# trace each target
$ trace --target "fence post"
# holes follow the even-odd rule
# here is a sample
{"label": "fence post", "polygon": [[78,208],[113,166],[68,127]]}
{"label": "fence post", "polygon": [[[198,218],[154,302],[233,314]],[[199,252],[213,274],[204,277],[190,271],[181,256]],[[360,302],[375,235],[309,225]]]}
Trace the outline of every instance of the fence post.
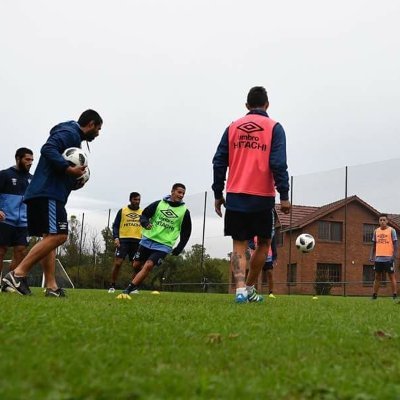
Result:
{"label": "fence post", "polygon": [[348,168],[346,165],[345,170],[345,198],[344,219],[344,258],[343,279],[343,295],[346,296],[347,273],[347,209],[348,187]]}
{"label": "fence post", "polygon": [[[204,245],[205,239],[205,230],[206,218],[207,198],[207,191],[205,191],[204,202],[203,224],[202,239],[202,244],[201,263],[201,269],[203,276],[203,282],[206,282],[207,278],[205,277],[204,266],[204,255],[205,249]],[[206,285],[205,283],[203,290],[204,291],[206,291]]]}
{"label": "fence post", "polygon": [[[289,283],[289,278],[292,274],[291,269],[292,268],[291,263],[291,258],[292,238],[292,225],[293,197],[293,176],[291,176],[290,179],[290,200],[291,206],[290,210],[289,229],[289,248],[287,274],[287,278],[288,295],[290,295],[291,283],[290,281]],[[296,272],[297,274],[297,269]]]}
{"label": "fence post", "polygon": [[82,256],[82,246],[83,240],[84,222],[84,218],[85,214],[83,212],[82,215],[82,219],[81,228],[80,239],[79,250],[79,254],[78,271],[78,282],[77,282],[80,288],[80,268]]}

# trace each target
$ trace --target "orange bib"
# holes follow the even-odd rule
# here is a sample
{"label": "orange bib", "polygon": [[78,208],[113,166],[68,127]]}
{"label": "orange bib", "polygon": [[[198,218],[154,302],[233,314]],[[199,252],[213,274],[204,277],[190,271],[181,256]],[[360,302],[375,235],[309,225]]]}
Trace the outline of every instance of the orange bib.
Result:
{"label": "orange bib", "polygon": [[375,231],[376,249],[376,256],[393,256],[393,251],[394,249],[392,237],[392,228],[390,227],[385,228],[387,229],[382,230],[381,228],[377,228]]}

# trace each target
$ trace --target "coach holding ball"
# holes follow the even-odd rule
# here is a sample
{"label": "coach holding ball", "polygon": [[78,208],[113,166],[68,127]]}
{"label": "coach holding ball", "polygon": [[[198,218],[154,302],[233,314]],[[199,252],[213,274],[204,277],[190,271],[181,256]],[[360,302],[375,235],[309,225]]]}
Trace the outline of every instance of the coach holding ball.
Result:
{"label": "coach holding ball", "polygon": [[45,295],[49,297],[65,297],[65,292],[57,284],[55,278],[55,268],[56,248],[64,243],[68,237],[68,221],[65,207],[71,190],[76,189],[76,180],[84,175],[86,166],[73,166],[62,156],[65,150],[72,147],[80,147],[82,141],[93,141],[99,134],[103,121],[99,114],[93,110],[85,110],[76,122],[72,121],[61,123],[52,128],[48,139],[41,149],[40,159],[32,180],[25,194],[25,201],[27,205],[28,229],[30,235],[44,238],[34,245],[28,254],[15,270],[7,274],[3,279],[3,285],[9,291],[14,291],[22,295],[30,295],[31,293],[26,277],[34,265],[40,261],[44,271],[46,287]]}

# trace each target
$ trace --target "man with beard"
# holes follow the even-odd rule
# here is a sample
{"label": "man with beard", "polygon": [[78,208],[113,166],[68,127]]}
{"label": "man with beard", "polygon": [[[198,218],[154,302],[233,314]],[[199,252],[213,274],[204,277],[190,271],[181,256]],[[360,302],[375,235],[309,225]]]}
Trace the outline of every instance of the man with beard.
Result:
{"label": "man with beard", "polygon": [[118,211],[113,224],[113,237],[116,248],[114,262],[112,272],[112,278],[110,287],[108,291],[110,293],[115,293],[115,287],[119,272],[125,258],[128,256],[130,262],[132,263],[140,241],[142,232],[142,228],[140,224],[140,217],[142,214],[140,207],[141,195],[137,192],[131,192],[129,198],[130,204]]}
{"label": "man with beard", "polygon": [[86,166],[73,166],[61,156],[68,147],[80,147],[82,141],[93,141],[99,134],[103,121],[97,112],[89,109],[82,113],[77,122],[71,121],[61,123],[52,128],[48,139],[41,149],[41,157],[31,182],[26,192],[24,199],[27,205],[28,231],[30,236],[44,237],[43,239],[34,245],[27,255],[17,267],[3,278],[3,286],[7,289],[13,290],[22,295],[27,295],[31,294],[26,278],[29,272],[36,263],[40,262],[44,272],[46,287],[45,295],[49,297],[65,297],[65,292],[57,284],[55,278],[55,270],[56,248],[64,243],[68,237],[68,226],[67,213],[65,207],[71,190],[76,189],[76,180],[84,174]]}
{"label": "man with beard", "polygon": [[0,275],[3,267],[3,260],[8,248],[13,246],[13,260],[9,269],[12,270],[21,262],[25,255],[27,244],[27,238],[28,234],[27,225],[27,215],[26,206],[23,202],[23,197],[32,177],[29,172],[33,162],[33,151],[24,147],[17,150],[15,155],[16,165],[4,170],[0,171]]}

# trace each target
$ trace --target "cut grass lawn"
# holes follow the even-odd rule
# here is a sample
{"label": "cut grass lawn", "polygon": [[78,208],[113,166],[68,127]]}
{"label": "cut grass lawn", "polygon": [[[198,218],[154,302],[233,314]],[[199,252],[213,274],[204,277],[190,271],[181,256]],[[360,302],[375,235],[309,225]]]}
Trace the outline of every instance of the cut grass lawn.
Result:
{"label": "cut grass lawn", "polygon": [[131,296],[132,300],[116,300],[117,295],[98,290],[70,290],[66,299],[45,298],[39,289],[34,289],[34,296],[29,297],[0,293],[0,338],[1,342],[0,395],[1,399],[181,399],[231,399],[242,398],[265,399],[400,399],[400,306],[387,297],[372,301],[366,298],[322,297],[314,301],[310,296],[279,296],[259,304],[234,304],[232,295],[169,293],[156,295],[146,292]]}

